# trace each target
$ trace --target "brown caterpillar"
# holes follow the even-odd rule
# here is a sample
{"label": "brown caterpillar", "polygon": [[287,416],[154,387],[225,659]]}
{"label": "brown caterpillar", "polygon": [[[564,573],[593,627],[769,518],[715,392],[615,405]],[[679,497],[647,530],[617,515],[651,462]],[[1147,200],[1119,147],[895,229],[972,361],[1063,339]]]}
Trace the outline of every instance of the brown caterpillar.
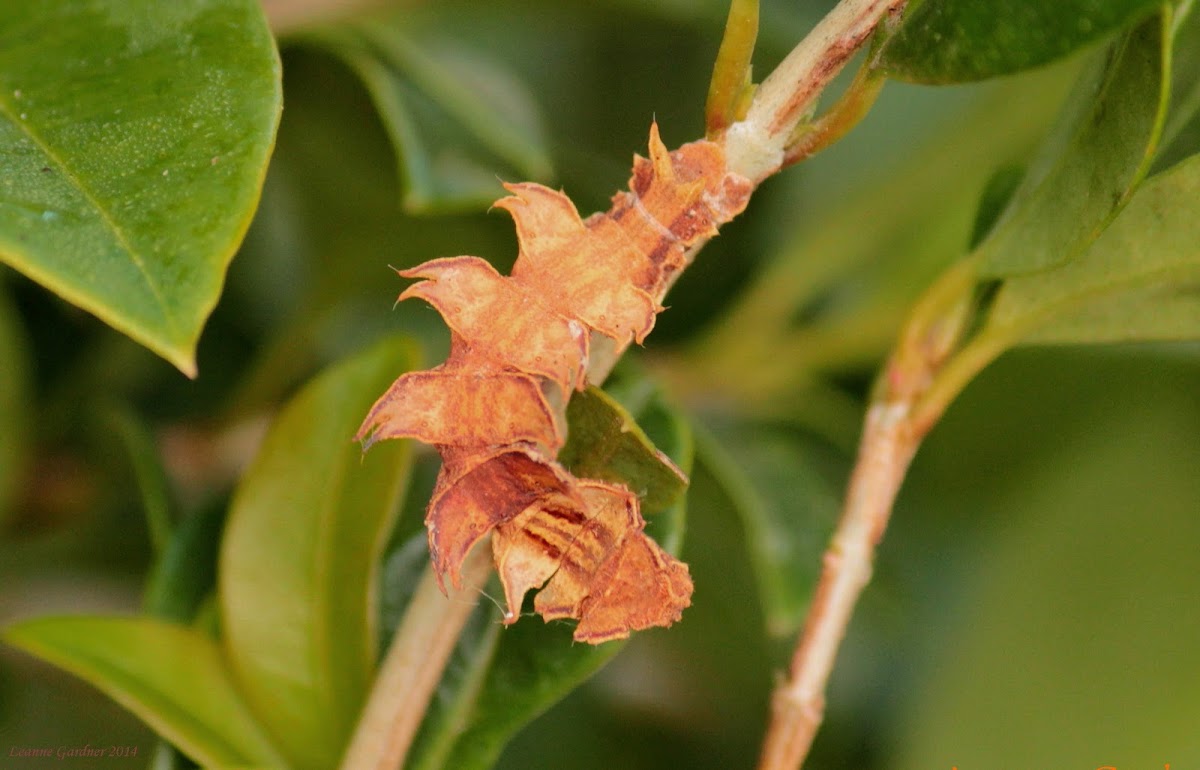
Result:
{"label": "brown caterpillar", "polygon": [[576,640],[597,644],[649,626],[670,625],[690,603],[692,584],[687,568],[646,536],[638,498],[621,485],[574,477],[554,460],[565,439],[563,408],[572,391],[586,386],[589,348],[596,334],[611,338],[621,348],[647,337],[674,275],[686,266],[689,250],[743,210],[754,183],[727,170],[722,146],[703,139],[669,153],[652,124],[648,159],[635,155],[629,192],[618,192],[609,211],[582,219],[566,195],[534,183],[505,184],[511,195],[495,203],[513,215],[520,251],[510,276],[502,276],[484,260],[470,256],[437,259],[399,274],[420,280],[399,296],[423,298],[440,312],[452,332],[451,354],[440,367],[402,375],[371,409],[356,437],[367,447],[381,439],[411,437],[435,445],[444,462],[425,518],[435,572],[459,587],[461,565],[471,547],[491,532],[494,560],[507,596],[506,624],[516,622],[525,592],[540,587],[534,607],[544,618],[577,618]]}

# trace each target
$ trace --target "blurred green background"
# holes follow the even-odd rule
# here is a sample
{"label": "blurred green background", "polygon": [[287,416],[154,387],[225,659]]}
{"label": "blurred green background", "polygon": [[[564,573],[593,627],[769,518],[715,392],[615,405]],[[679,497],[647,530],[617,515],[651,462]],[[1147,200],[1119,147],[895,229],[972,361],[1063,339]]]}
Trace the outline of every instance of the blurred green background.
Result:
{"label": "blurred green background", "polygon": [[[916,458],[832,683],[827,721],[807,768],[1147,768],[1200,766],[1200,623],[1195,608],[1200,584],[1200,345],[1181,344],[1017,351],[988,369],[956,402]],[[11,438],[0,450],[13,491],[0,513],[0,622],[47,613],[136,609],[151,550],[135,474],[113,414],[130,414],[154,436],[185,512],[222,504],[270,412],[311,373],[386,334],[403,331],[424,341],[430,362],[440,360],[446,337],[436,313],[418,302],[390,308],[401,285],[389,269],[454,254],[481,254],[503,268],[516,254],[509,218],[445,190],[474,190],[478,173],[455,178],[457,144],[440,147],[438,92],[408,95],[426,144],[393,146],[367,91],[341,60],[299,33],[284,45],[286,110],[260,210],[201,343],[195,381],[9,270],[0,274],[0,430]],[[868,119],[841,145],[765,184],[742,219],[728,226],[676,288],[641,359],[699,416],[734,415],[830,456],[833,477],[846,473],[856,437],[859,404],[908,304],[932,274],[965,247],[975,200],[991,171],[1028,154],[1074,70],[1069,63],[997,83],[939,89],[891,84]],[[500,100],[531,121],[555,173],[539,180],[565,188],[583,212],[601,209],[626,182],[632,152],[643,151],[651,118],[671,146],[700,136],[704,93],[727,6],[714,0],[558,2],[412,3],[383,14],[412,41],[495,66],[520,87]],[[693,475],[685,556],[697,581],[694,605],[675,628],[640,633],[603,672],[521,733],[500,760],[503,768],[739,768],[755,763],[771,687],[790,654],[791,639],[767,637],[740,521],[722,484],[702,464]],[[155,744],[151,732],[87,686],[8,648],[0,652],[0,767],[142,767]],[[790,307],[787,323],[810,334],[812,355],[764,350],[722,326],[766,264],[794,264],[795,282],[773,289]],[[830,3],[765,1],[756,73],[766,73]],[[138,759],[72,760],[9,759],[9,746],[138,745]],[[396,163],[420,161],[422,151],[452,180],[419,206]],[[520,171],[499,163],[490,175],[515,180]],[[784,477],[776,494],[799,496]]]}

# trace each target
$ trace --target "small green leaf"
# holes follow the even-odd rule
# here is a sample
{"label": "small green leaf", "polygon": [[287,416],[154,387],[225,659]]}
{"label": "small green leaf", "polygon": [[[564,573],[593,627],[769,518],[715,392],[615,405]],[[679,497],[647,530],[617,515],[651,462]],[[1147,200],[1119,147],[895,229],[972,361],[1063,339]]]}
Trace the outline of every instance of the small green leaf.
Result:
{"label": "small green leaf", "polygon": [[779,638],[793,634],[804,619],[820,570],[821,560],[840,510],[842,480],[831,471],[830,453],[810,438],[779,425],[762,425],[718,415],[704,415],[695,427],[701,460],[733,500],[744,529],[750,558],[757,580],[768,634]]}
{"label": "small green leaf", "polygon": [[410,460],[409,442],[387,442],[364,457],[351,438],[375,398],[400,374],[416,364],[414,348],[404,340],[391,340],[327,371],[302,390],[279,414],[234,495],[220,557],[219,592],[226,650],[238,683],[257,714],[297,767],[318,770],[336,766],[373,676],[377,656],[376,595],[377,566],[407,482]]}
{"label": "small green leaf", "polygon": [[106,425],[122,441],[138,484],[151,541],[157,555],[161,557],[171,540],[173,526],[172,501],[167,477],[149,429],[129,408],[114,407],[105,414]]}
{"label": "small green leaf", "polygon": [[687,484],[686,475],[665,455],[656,448],[636,421],[616,399],[595,387],[589,387],[586,391],[576,394],[568,405],[568,441],[559,454],[559,461],[576,476],[626,484],[641,499],[644,509],[650,513],[667,509],[682,496]]}
{"label": "small green leaf", "polygon": [[1200,156],[1194,156],[1148,181],[1119,216],[1083,256],[1053,271],[1012,278],[1005,282],[993,304],[984,333],[996,333],[1034,343],[1071,343],[1131,340],[1200,338],[1200,219],[1196,215],[1196,203],[1200,198]]}
{"label": "small green leaf", "polygon": [[29,410],[30,385],[27,346],[14,309],[10,306],[6,291],[0,290],[0,524],[4,519],[22,472],[24,446]]}
{"label": "small green leaf", "polygon": [[739,108],[751,86],[751,63],[759,27],[759,0],[732,0],[722,40],[716,59],[710,83],[705,110],[707,136],[714,137],[739,118]]}
{"label": "small green leaf", "polygon": [[880,64],[892,78],[921,83],[951,83],[973,81],[1014,73],[1045,64],[1098,40],[1150,13],[1151,9],[1163,6],[1162,0],[1056,0],[1044,3],[1038,0],[923,0],[913,0],[899,30],[889,39],[883,50]]}
{"label": "small green leaf", "polygon": [[[486,604],[476,613],[453,656],[405,766],[407,770],[484,770],[491,767],[512,735],[592,675],[623,648],[625,642],[612,642],[597,646],[572,643],[573,625],[565,622],[542,623],[537,617],[525,617],[508,629],[497,622],[496,609]],[[692,445],[687,423],[666,404],[646,380],[628,375],[613,383],[632,413],[668,452],[671,462],[688,471],[691,467]],[[670,508],[656,511],[646,502],[650,530],[667,550],[677,554],[681,545],[685,518],[685,501],[678,498]],[[625,412],[606,396],[602,402],[589,406],[585,411],[611,415]],[[576,394],[571,403],[586,396]],[[588,468],[600,467],[587,460]],[[659,494],[659,500],[666,501],[668,496]]]}
{"label": "small green leaf", "polygon": [[89,3],[50,0],[0,4],[0,166],[5,169],[4,189],[0,196],[0,259],[154,351],[190,375],[195,373],[195,347],[204,323],[220,296],[225,270],[250,221],[259,194],[280,111],[279,62],[259,4],[250,0],[185,0],[165,4],[148,0],[99,0]]}
{"label": "small green leaf", "polygon": [[148,576],[143,599],[143,609],[147,614],[167,620],[183,623],[192,622],[205,599],[210,596],[216,585],[217,562],[221,537],[225,522],[225,508],[220,505],[211,505],[183,518],[173,532],[167,545],[159,555]]}
{"label": "small green leaf", "polygon": [[403,186],[403,204],[410,212],[488,206],[502,191],[496,179],[506,177],[545,179],[552,173],[535,102],[521,83],[501,66],[460,45],[419,39],[402,31],[397,24],[374,23],[324,29],[306,34],[297,41],[320,46],[342,59],[363,81],[393,143]]}
{"label": "small green leaf", "polygon": [[1169,44],[1164,44],[1164,35],[1169,34],[1170,16],[1166,14],[1152,18],[1114,43],[1098,64],[1083,76],[1055,129],[1050,134],[1001,218],[978,250],[984,275],[993,277],[1040,270],[1072,259],[1092,242],[1124,204],[1150,167],[1160,136],[1169,96]]}
{"label": "small green leaf", "polygon": [[152,619],[105,617],[61,617],[33,619],[6,628],[3,639],[88,681],[148,723],[153,728],[205,767],[287,767],[236,690],[217,643],[198,631]]}

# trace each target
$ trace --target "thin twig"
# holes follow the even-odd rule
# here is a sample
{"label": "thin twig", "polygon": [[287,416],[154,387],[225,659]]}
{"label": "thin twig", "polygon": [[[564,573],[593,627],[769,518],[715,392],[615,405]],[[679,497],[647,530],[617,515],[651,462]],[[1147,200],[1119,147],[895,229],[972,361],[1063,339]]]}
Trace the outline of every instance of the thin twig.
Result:
{"label": "thin twig", "polygon": [[377,674],[369,697],[341,766],[342,770],[395,770],[401,766],[463,628],[478,602],[479,590],[491,573],[491,545],[487,541],[476,544],[462,567],[463,590],[451,589],[444,596],[432,567],[427,567]]}
{"label": "thin twig", "polygon": [[823,718],[825,687],[859,595],[870,580],[875,550],[887,524],[894,499],[921,437],[911,430],[907,402],[884,402],[875,404],[867,413],[857,466],[851,479],[843,514],[824,559],[823,569],[804,631],[793,658],[788,681],[775,692],[772,707],[772,719],[763,747],[759,770],[793,770],[799,768],[810,747]]}
{"label": "thin twig", "polygon": [[[952,368],[973,316],[976,264],[969,259],[951,266],[918,300],[878,381],[867,412],[856,465],[849,484],[841,518],[824,558],[823,568],[801,637],[792,660],[789,679],[776,690],[772,705],[772,717],[764,743],[759,770],[797,770],[806,757],[823,717],[825,689],[838,651],[859,596],[871,578],[875,552],[890,517],[894,502],[916,449],[958,391],[937,389],[944,372]],[[936,403],[925,400],[930,391],[940,394]],[[960,390],[970,379],[953,380]]]}
{"label": "thin twig", "polygon": [[758,88],[745,118],[728,129],[725,140],[729,170],[758,182],[779,170],[795,127],[808,117],[822,91],[870,37],[883,18],[902,12],[908,0],[842,0],[792,51]]}

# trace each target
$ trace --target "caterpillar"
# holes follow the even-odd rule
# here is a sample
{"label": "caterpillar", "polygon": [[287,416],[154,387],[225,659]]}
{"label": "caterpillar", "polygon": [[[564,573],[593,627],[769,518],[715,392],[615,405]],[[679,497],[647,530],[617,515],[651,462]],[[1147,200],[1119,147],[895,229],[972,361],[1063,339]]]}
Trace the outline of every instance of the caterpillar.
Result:
{"label": "caterpillar", "polygon": [[439,580],[461,588],[461,566],[471,548],[490,533],[493,558],[505,592],[505,625],[517,621],[525,593],[538,588],[533,607],[545,619],[576,619],[575,640],[595,644],[628,636],[631,631],[674,623],[690,603],[693,586],[688,568],[646,536],[638,498],[623,485],[575,477],[555,460],[566,434],[564,407],[572,392],[586,388],[590,349],[602,337],[621,348],[647,338],[675,275],[686,266],[690,248],[709,238],[744,209],[755,184],[728,169],[722,145],[703,139],[669,152],[652,123],[648,159],[635,155],[629,189],[615,194],[610,210],[582,219],[567,195],[535,183],[504,184],[510,195],[494,203],[514,218],[519,254],[509,276],[500,275],[487,261],[471,255],[436,259],[398,274],[417,281],[400,294],[400,299],[422,298],[439,312],[452,332],[448,360],[430,370],[404,374],[376,401],[355,437],[366,449],[379,440],[409,437],[435,446],[443,462],[426,514],[431,561]]}

